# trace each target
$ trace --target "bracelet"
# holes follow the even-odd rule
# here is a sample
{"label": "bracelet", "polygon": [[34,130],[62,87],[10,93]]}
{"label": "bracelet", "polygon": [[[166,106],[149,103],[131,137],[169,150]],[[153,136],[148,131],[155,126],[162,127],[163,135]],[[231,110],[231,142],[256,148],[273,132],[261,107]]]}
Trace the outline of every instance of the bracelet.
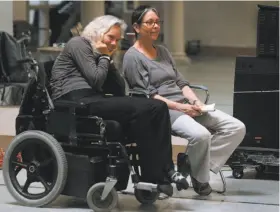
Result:
{"label": "bracelet", "polygon": [[106,55],[101,55],[99,58],[99,60],[103,58],[107,59],[110,63],[111,59],[110,56]]}

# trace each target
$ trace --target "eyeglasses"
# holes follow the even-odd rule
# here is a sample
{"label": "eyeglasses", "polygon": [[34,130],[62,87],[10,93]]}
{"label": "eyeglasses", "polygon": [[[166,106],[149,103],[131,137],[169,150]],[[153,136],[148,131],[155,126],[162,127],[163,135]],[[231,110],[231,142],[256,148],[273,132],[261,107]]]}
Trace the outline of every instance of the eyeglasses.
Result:
{"label": "eyeglasses", "polygon": [[141,22],[144,23],[149,27],[154,27],[156,23],[159,27],[160,26],[163,24],[163,21],[155,21],[157,22],[151,21],[147,21],[145,22]]}

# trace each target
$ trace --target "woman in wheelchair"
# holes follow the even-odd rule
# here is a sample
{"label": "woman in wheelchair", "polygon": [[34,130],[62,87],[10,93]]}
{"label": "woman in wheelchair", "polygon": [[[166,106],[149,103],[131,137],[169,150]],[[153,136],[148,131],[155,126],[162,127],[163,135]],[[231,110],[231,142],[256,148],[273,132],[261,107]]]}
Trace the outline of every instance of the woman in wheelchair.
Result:
{"label": "woman in wheelchair", "polygon": [[114,120],[120,123],[129,139],[137,144],[139,152],[141,171],[141,181],[149,182],[161,185],[159,188],[164,193],[171,196],[173,191],[171,184],[173,182],[183,188],[187,189],[188,184],[185,178],[179,173],[174,170],[174,165],[172,161],[172,151],[171,138],[170,119],[167,106],[164,102],[158,100],[138,98],[125,96],[125,85],[124,80],[114,66],[111,56],[116,50],[118,41],[121,39],[126,26],[124,22],[113,16],[107,15],[96,18],[87,25],[80,36],[74,37],[68,42],[63,50],[57,58],[52,69],[50,84],[54,103],[58,100],[69,100],[79,102],[83,102],[88,106],[90,114],[101,117],[105,120]]}
{"label": "woman in wheelchair", "polygon": [[[126,79],[131,90],[139,91],[143,91],[148,94],[152,99],[156,99],[167,103],[170,113],[172,128],[172,133],[189,140],[187,155],[190,163],[191,178],[194,189],[199,195],[209,195],[212,190],[209,184],[210,170],[217,174],[221,168],[242,140],[245,134],[245,127],[243,123],[236,119],[218,110],[214,112],[202,113],[201,108],[203,104],[198,98],[190,87],[191,86],[176,69],[174,61],[169,51],[163,46],[154,44],[158,37],[160,32],[161,22],[160,17],[156,9],[148,6],[140,6],[132,13],[132,23],[134,31],[136,35],[136,42],[125,54],[123,62],[123,67]],[[213,136],[208,130],[214,131]]]}

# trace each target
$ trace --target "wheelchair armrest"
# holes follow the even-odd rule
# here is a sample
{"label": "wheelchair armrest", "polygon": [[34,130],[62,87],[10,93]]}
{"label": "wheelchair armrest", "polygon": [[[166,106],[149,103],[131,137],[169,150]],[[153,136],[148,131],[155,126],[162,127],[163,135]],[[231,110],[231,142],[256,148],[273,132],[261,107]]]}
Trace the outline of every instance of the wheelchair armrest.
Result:
{"label": "wheelchair armrest", "polygon": [[56,102],[55,100],[54,106],[57,107],[63,107],[68,108],[72,107],[77,108],[84,108],[86,106],[85,103],[81,102],[77,102],[66,100],[57,100]]}
{"label": "wheelchair armrest", "polygon": [[[148,95],[145,91],[139,90],[129,90],[128,93],[129,96],[134,97],[132,96],[137,97],[143,97],[150,98],[149,93]],[[209,91],[207,87],[202,85],[189,85],[189,87],[193,89],[197,89],[205,91],[206,95],[206,97],[204,103],[207,104],[209,100],[210,96]]]}
{"label": "wheelchair armrest", "polygon": [[201,90],[205,91],[206,97],[204,103],[207,104],[209,100],[210,96],[210,95],[209,91],[207,87],[202,85],[189,85],[190,88],[194,89]]}
{"label": "wheelchair armrest", "polygon": [[17,60],[18,63],[20,64],[29,63],[33,62],[33,58],[27,57],[29,58],[25,58]]}
{"label": "wheelchair armrest", "polygon": [[17,43],[21,44],[22,43],[26,44],[30,43],[31,39],[31,32],[29,31],[26,33],[22,33],[22,37],[17,40]]}
{"label": "wheelchair armrest", "polygon": [[191,85],[188,87],[195,89],[200,89],[201,90],[208,91],[208,88],[206,86],[200,85]]}

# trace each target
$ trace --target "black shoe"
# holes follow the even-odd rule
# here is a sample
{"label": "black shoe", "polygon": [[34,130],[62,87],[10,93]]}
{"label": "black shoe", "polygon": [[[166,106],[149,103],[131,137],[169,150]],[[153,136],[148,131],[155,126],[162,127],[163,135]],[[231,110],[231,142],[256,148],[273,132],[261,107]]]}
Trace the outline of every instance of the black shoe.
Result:
{"label": "black shoe", "polygon": [[171,184],[159,184],[158,187],[158,191],[161,193],[163,193],[170,197],[171,196],[173,195],[173,188]]}
{"label": "black shoe", "polygon": [[187,155],[184,153],[179,153],[177,156],[177,162],[178,172],[180,172],[186,179],[189,175],[191,170],[188,155]]}
{"label": "black shoe", "polygon": [[176,186],[179,191],[183,189],[185,190],[189,188],[189,185],[186,178],[179,172],[177,172],[173,170],[168,173],[170,178],[171,182],[176,184]]}
{"label": "black shoe", "polygon": [[198,194],[202,196],[208,196],[212,191],[212,189],[210,185],[208,184],[210,183],[201,183],[194,178],[192,176],[191,179],[193,185],[194,191]]}

